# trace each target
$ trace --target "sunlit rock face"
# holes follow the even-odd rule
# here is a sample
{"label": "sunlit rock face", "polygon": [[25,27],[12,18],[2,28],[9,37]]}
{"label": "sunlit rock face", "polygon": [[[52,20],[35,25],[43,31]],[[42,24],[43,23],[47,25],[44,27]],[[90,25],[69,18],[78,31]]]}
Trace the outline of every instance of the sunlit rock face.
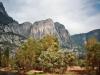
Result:
{"label": "sunlit rock face", "polygon": [[60,42],[60,46],[66,48],[71,48],[72,46],[69,33],[65,28],[64,25],[61,24],[57,22],[55,24],[52,20],[52,19],[49,18],[49,19],[38,21],[33,24],[31,30],[31,35],[32,37],[41,39],[43,36],[49,35],[53,35],[58,38],[59,42]]}
{"label": "sunlit rock face", "polygon": [[45,19],[47,20],[43,20],[35,22],[32,26],[31,31],[31,36],[35,37],[36,38],[41,38],[46,35],[56,35],[57,34],[54,23],[52,20],[53,19]]}

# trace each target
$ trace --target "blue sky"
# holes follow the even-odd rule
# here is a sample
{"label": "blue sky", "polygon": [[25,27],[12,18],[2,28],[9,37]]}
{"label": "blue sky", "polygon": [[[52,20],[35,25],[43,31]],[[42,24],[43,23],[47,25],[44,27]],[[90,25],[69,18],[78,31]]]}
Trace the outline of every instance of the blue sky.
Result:
{"label": "blue sky", "polygon": [[28,21],[32,23],[34,23],[36,21],[45,19],[50,18],[52,18],[55,23],[57,21],[65,25],[66,29],[68,29],[70,33],[70,34],[74,34],[87,32],[92,30],[95,29],[100,29],[100,0],[1,0],[3,3],[7,12],[8,12],[8,14],[20,23],[22,23],[26,21]]}

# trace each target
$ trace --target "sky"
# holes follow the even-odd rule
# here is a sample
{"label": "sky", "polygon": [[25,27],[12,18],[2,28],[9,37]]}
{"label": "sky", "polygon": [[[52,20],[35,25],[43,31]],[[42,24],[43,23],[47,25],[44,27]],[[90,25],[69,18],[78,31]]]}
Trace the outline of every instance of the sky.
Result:
{"label": "sky", "polygon": [[20,23],[27,22],[25,21],[33,23],[36,21],[43,20],[50,18],[55,22],[59,22],[64,25],[71,35],[76,34],[88,32],[95,29],[100,29],[100,0],[0,0],[1,1],[2,1],[6,10],[8,14]]}

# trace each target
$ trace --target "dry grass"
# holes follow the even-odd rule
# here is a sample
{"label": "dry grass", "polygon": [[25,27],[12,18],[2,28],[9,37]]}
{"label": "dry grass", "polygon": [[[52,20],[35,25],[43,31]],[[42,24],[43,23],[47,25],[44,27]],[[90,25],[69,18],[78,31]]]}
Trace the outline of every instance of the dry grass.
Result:
{"label": "dry grass", "polygon": [[[72,67],[68,67],[68,68],[65,74],[62,75],[88,75],[86,73],[86,70],[85,69],[78,66],[74,66]],[[60,75],[62,74],[56,74],[44,73],[43,71],[31,70],[27,72],[26,75]],[[10,71],[11,73],[11,70],[7,68],[1,68],[0,71],[6,71],[6,72]]]}

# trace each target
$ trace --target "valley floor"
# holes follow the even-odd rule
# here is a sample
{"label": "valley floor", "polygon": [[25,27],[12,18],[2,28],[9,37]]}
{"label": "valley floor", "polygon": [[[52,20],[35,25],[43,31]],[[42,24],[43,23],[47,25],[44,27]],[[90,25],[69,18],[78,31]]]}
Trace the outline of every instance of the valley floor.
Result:
{"label": "valley floor", "polygon": [[[88,75],[86,73],[86,70],[85,69],[78,66],[72,66],[74,67],[69,67],[65,74],[62,75]],[[43,71],[31,70],[25,74],[28,75],[60,75],[62,74],[53,74],[47,73],[43,73]],[[16,72],[18,71],[11,71],[6,69],[8,68],[1,68],[0,71],[0,75],[9,75],[7,74],[12,75],[20,75]]]}

